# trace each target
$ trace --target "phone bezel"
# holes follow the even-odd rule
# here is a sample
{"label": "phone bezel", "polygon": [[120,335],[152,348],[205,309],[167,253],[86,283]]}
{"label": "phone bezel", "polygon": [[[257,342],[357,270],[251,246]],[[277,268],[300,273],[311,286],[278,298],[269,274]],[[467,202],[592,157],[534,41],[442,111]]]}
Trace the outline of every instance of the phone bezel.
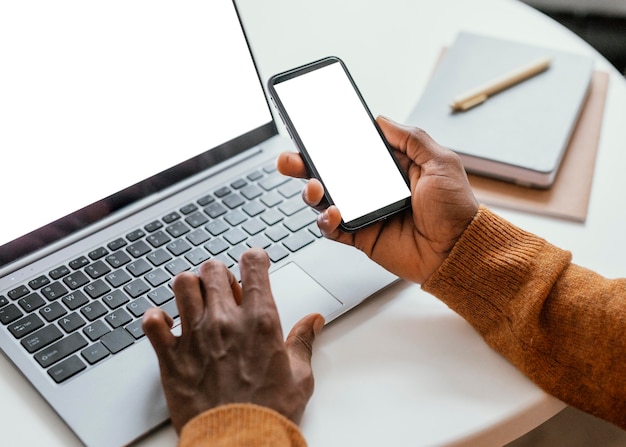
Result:
{"label": "phone bezel", "polygon": [[[393,153],[393,149],[386,140],[363,98],[357,86],[343,61],[339,57],[331,56],[271,76],[268,82],[268,89],[270,93],[270,98],[277,110],[282,121],[300,153],[310,176],[319,180],[324,187],[325,197],[329,204],[334,204],[331,193],[327,190],[323,179],[318,172],[289,115],[274,87],[275,85],[325,67],[329,65],[338,63],[349,80],[372,124],[375,128],[401,176],[410,190],[409,180],[399,164]],[[350,221],[341,221],[340,228],[347,232],[353,232],[379,221],[387,218],[410,207],[412,202],[410,194],[406,198],[387,205]]]}

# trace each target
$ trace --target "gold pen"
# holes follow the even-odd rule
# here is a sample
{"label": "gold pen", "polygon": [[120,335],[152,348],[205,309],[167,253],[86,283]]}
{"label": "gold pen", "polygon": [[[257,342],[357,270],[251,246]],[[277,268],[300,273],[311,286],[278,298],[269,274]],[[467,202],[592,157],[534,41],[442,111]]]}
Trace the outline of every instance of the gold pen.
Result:
{"label": "gold pen", "polygon": [[548,69],[552,61],[552,57],[545,57],[511,71],[460,95],[452,99],[450,106],[453,112],[461,111],[465,111],[487,100],[487,98],[501,91],[513,86],[538,74]]}

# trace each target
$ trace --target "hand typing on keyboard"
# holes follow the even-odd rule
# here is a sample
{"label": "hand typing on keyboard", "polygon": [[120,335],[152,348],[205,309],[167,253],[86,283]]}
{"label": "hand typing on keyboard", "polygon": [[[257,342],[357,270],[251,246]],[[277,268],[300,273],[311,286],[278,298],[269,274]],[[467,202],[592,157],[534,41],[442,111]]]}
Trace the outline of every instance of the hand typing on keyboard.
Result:
{"label": "hand typing on keyboard", "polygon": [[264,250],[252,249],[243,253],[240,262],[241,286],[233,273],[221,262],[213,260],[203,263],[197,273],[185,272],[178,275],[172,285],[180,315],[182,331],[180,337],[171,334],[172,318],[160,308],[152,308],[146,311],[143,318],[143,329],[153,346],[159,361],[162,383],[173,425],[179,434],[184,425],[198,414],[221,405],[233,403],[251,403],[271,408],[298,424],[313,390],[313,378],[310,361],[314,338],[323,328],[324,318],[318,314],[308,315],[296,324],[285,341],[271,291],[268,272],[270,261]]}

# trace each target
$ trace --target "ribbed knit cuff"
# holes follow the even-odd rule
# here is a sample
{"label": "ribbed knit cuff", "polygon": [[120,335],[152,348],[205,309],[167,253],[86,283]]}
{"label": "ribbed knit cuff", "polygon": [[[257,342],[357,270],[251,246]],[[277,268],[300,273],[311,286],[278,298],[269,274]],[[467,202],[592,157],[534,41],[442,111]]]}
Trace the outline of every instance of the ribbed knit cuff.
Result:
{"label": "ribbed knit cuff", "polygon": [[[538,237],[515,226],[482,206],[441,267],[422,285],[422,289],[439,298],[484,334],[488,331],[493,322],[509,314],[509,308],[512,299],[519,295],[520,288],[528,284],[531,269],[536,268],[538,260],[546,252],[566,253]],[[567,262],[569,255],[561,256],[561,262]]]}
{"label": "ribbed knit cuff", "polygon": [[289,446],[298,447],[305,447],[306,443],[297,425],[278,413],[268,408],[251,404],[229,404],[209,410],[195,417],[184,426],[179,441],[179,447],[203,446],[224,447],[244,446],[275,447]]}

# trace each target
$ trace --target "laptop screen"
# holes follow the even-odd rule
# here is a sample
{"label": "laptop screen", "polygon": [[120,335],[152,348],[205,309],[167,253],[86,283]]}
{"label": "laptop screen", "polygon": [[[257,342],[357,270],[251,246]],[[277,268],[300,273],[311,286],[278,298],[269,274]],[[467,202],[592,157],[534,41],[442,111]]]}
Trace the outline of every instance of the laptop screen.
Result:
{"label": "laptop screen", "polygon": [[146,0],[94,2],[62,0],[53,2],[4,2],[0,8],[0,59],[4,68],[0,71],[0,146],[1,150],[0,205],[4,219],[0,231],[0,267],[84,227],[129,204],[212,165],[276,133],[276,129],[232,0],[193,1],[176,3]]}

